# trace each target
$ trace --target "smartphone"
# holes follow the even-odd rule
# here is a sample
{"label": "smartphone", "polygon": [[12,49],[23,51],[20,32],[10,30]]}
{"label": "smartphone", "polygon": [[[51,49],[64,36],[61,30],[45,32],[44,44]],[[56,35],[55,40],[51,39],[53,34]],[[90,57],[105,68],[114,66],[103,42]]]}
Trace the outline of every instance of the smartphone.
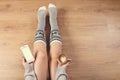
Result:
{"label": "smartphone", "polygon": [[35,62],[33,61],[35,60],[30,49],[28,45],[25,45],[20,48],[27,63]]}

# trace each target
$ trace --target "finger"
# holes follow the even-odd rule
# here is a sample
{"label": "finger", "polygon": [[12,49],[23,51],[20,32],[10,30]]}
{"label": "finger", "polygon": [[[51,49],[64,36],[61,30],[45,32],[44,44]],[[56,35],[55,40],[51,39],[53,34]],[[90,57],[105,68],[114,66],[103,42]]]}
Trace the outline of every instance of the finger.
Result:
{"label": "finger", "polygon": [[32,65],[30,66],[34,66],[34,63],[32,62],[28,64]]}
{"label": "finger", "polygon": [[71,59],[67,59],[67,62],[71,62],[73,60]]}
{"label": "finger", "polygon": [[65,63],[63,66],[64,67],[69,67],[67,66],[71,63],[71,59],[67,59],[66,65]]}
{"label": "finger", "polygon": [[23,57],[22,59],[22,61],[23,67],[25,65],[25,61]]}
{"label": "finger", "polygon": [[58,61],[58,66],[59,68],[62,64],[59,60],[58,58],[57,63]]}
{"label": "finger", "polygon": [[24,58],[22,56],[22,61],[25,62]]}
{"label": "finger", "polygon": [[24,57],[23,56],[22,61],[23,65],[27,64],[26,63],[26,61]]}
{"label": "finger", "polygon": [[26,60],[23,56],[23,61],[26,62]]}
{"label": "finger", "polygon": [[71,63],[72,59],[67,59],[67,62],[66,67]]}
{"label": "finger", "polygon": [[71,62],[68,62],[62,66],[67,67],[70,63]]}

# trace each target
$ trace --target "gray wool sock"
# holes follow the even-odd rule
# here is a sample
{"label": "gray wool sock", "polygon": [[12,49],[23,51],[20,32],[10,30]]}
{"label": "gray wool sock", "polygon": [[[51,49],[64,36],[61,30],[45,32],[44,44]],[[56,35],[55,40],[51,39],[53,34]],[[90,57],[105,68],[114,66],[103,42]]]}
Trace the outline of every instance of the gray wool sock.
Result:
{"label": "gray wool sock", "polygon": [[31,65],[27,63],[26,62],[24,69],[25,67],[25,73],[24,74],[25,80],[37,80],[37,79],[36,75],[34,71],[34,67]]}
{"label": "gray wool sock", "polygon": [[38,11],[38,25],[37,30],[43,30],[44,31],[45,26],[46,14],[46,7],[44,6],[42,7],[40,7]]}
{"label": "gray wool sock", "polygon": [[51,28],[51,30],[57,29],[58,31],[59,27],[58,29],[57,18],[57,9],[55,5],[51,4],[49,4],[49,9],[48,7],[49,12],[49,16],[51,17],[49,17]]}
{"label": "gray wool sock", "polygon": [[46,7],[44,6],[42,7],[40,7],[38,11],[38,25],[35,37],[35,40],[34,41],[40,40],[46,42],[45,35],[45,30],[44,32],[45,28],[46,12]]}
{"label": "gray wool sock", "polygon": [[50,38],[50,43],[55,40],[57,40],[61,42],[62,40],[60,35],[59,28],[57,22],[57,10],[56,6],[50,3],[48,8],[49,12],[49,16],[51,17],[49,17],[51,29]]}

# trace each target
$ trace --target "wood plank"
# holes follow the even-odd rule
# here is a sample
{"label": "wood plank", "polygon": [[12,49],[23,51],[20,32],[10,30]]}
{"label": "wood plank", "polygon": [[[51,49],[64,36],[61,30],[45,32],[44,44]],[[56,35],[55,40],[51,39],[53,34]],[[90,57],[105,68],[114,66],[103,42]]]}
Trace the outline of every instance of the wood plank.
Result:
{"label": "wood plank", "polygon": [[[72,60],[72,62],[68,69],[68,73],[71,79],[72,80],[119,80],[120,78],[120,36],[120,22],[119,24],[120,18],[120,1],[118,0],[114,1],[114,0],[71,0],[67,1],[63,0],[56,1],[58,0],[49,0],[51,1],[45,0],[0,0],[0,80],[24,80],[23,73],[24,75],[24,70],[21,63],[21,51],[18,49],[24,44],[29,44],[32,49],[32,45],[35,32],[37,24],[37,9],[41,6],[45,5],[46,6],[51,2],[55,4],[57,6],[58,10],[58,22],[60,29],[63,41],[63,53],[66,53]],[[50,27],[48,24],[45,26]]]}

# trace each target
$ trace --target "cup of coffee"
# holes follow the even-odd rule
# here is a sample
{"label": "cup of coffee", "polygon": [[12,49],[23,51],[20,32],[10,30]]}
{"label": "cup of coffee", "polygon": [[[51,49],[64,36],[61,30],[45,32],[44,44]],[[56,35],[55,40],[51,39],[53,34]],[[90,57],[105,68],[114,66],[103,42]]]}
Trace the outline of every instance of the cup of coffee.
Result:
{"label": "cup of coffee", "polygon": [[63,64],[65,64],[67,62],[67,58],[66,55],[62,54],[59,56],[59,61]]}

